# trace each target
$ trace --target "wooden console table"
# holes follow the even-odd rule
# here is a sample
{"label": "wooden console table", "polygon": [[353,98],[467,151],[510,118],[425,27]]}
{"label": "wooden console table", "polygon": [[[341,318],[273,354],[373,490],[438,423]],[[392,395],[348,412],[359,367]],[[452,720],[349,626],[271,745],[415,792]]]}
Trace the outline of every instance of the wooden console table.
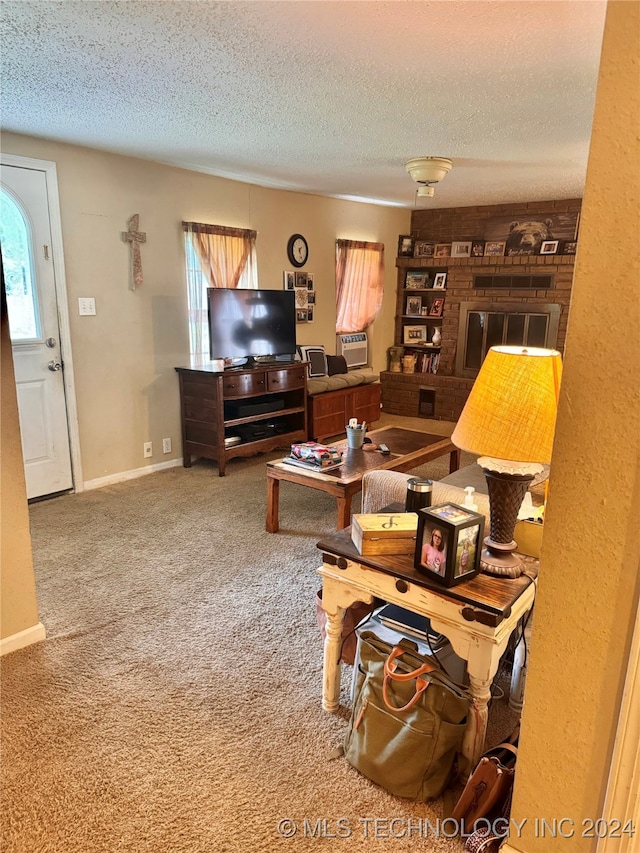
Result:
{"label": "wooden console table", "polygon": [[[211,365],[200,365],[196,368],[175,367],[180,379],[183,467],[191,467],[192,455],[217,460],[220,477],[225,475],[226,460],[235,457],[245,457],[306,440],[306,363],[273,363],[256,368],[215,371]],[[228,447],[224,439],[235,435],[240,442]]]}
{"label": "wooden console table", "polygon": [[[510,636],[520,620],[533,606],[537,582],[526,574],[514,580],[482,574],[451,589],[443,589],[415,570],[412,556],[402,555],[368,556],[360,555],[351,540],[349,528],[321,540],[316,546],[323,552],[323,564],[317,571],[323,578],[322,605],[327,615],[323,676],[323,707],[332,713],[339,709],[340,675],[339,661],[342,626],[345,609],[356,601],[372,602],[377,597],[428,617],[434,629],[448,637],[456,654],[467,662],[472,705],[462,747],[468,770],[473,769],[484,750],[491,685]],[[533,558],[524,557],[531,575],[536,576],[538,564]],[[514,666],[512,685],[520,682],[520,674]]]}

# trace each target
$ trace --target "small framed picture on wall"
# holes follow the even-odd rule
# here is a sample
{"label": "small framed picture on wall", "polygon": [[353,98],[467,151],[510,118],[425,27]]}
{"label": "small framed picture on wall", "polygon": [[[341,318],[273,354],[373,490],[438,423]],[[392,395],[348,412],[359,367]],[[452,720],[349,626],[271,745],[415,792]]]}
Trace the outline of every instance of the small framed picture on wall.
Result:
{"label": "small framed picture on wall", "polygon": [[283,276],[283,283],[284,289],[289,290],[294,290],[295,286],[295,271],[284,271]]}

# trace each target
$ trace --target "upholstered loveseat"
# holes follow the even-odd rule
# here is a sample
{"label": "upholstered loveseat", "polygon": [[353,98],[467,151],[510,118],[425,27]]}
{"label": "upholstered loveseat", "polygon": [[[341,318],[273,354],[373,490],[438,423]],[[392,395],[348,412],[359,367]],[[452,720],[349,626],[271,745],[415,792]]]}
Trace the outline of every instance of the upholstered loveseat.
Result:
{"label": "upholstered loveseat", "polygon": [[379,375],[367,369],[357,370],[348,370],[344,357],[326,355],[323,347],[301,347],[301,357],[309,363],[309,377],[307,383],[307,416],[308,438],[320,441],[344,432],[346,424],[350,418],[356,418],[359,423],[365,422],[370,424],[380,418],[381,388],[379,381]]}

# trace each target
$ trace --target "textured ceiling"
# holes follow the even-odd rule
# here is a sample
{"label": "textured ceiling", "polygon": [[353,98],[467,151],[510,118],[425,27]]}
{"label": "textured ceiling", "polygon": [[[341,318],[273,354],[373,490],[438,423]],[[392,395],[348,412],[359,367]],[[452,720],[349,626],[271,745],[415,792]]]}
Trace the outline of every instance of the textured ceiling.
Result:
{"label": "textured ceiling", "polygon": [[419,206],[442,207],[582,196],[606,3],[595,0],[496,2],[396,2],[324,0],[238,2],[70,0],[2,0],[2,129],[108,150],[266,186],[413,207],[416,186],[403,167],[408,158],[425,155],[451,157],[454,169]]}

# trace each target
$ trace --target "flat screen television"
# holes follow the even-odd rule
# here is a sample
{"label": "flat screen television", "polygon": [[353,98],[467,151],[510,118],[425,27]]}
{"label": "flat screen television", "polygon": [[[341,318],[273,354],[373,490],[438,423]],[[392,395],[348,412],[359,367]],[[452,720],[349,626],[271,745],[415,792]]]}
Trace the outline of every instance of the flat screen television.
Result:
{"label": "flat screen television", "polygon": [[295,298],[293,291],[208,288],[209,347],[211,359],[247,359],[247,365],[254,364],[257,359],[267,360],[279,356],[289,355],[294,358],[296,347]]}

